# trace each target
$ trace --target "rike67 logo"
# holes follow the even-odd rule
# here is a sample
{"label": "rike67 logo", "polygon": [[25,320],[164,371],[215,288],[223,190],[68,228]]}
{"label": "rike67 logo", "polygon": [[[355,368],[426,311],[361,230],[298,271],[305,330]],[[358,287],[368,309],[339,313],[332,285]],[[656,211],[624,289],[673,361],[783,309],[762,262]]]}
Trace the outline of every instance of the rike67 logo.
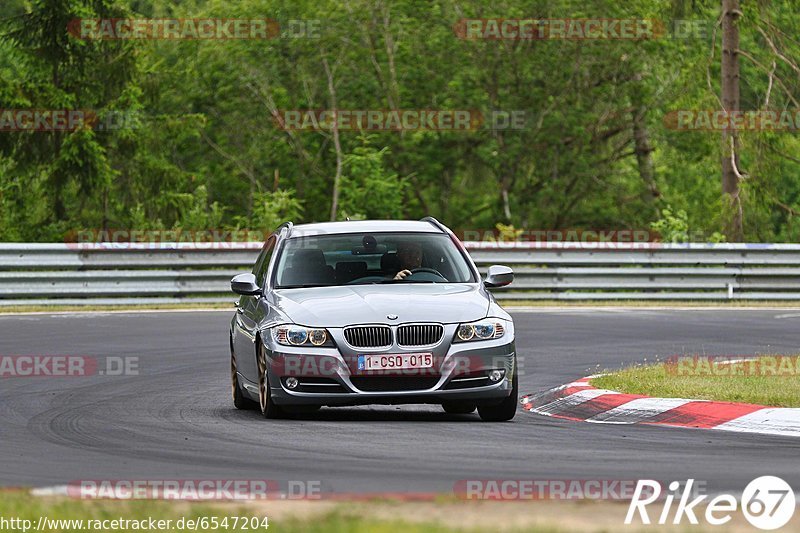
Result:
{"label": "rike67 logo", "polygon": [[[692,499],[695,480],[689,478],[681,491],[681,484],[676,481],[669,484],[669,490],[663,499],[663,506],[657,516],[652,517],[656,524],[663,525],[669,523],[680,525],[685,518],[690,524],[698,525],[698,514],[710,525],[723,525],[729,522],[740,507],[747,521],[753,526],[762,530],[775,530],[787,524],[794,514],[796,503],[795,495],[790,485],[781,478],[773,476],[762,476],[750,482],[741,494],[741,502],[732,494],[719,494],[706,503],[707,495],[701,495]],[[647,507],[661,499],[662,493],[661,483],[650,480],[639,480],[625,519],[625,525],[632,524],[637,513],[642,523],[648,525],[652,523]],[[698,508],[701,504],[705,504],[705,512],[701,516]],[[659,503],[649,510],[658,510]]]}

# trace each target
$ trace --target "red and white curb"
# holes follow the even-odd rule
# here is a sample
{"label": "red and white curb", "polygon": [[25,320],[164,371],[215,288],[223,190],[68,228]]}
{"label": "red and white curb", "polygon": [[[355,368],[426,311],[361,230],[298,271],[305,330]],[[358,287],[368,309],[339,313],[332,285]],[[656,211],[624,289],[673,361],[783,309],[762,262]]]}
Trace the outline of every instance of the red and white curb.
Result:
{"label": "red and white curb", "polygon": [[669,398],[656,398],[595,388],[590,384],[590,380],[598,376],[590,376],[536,395],[524,396],[521,401],[523,409],[538,414],[556,418],[594,423],[629,425],[637,424],[697,428],[775,435],[800,437],[800,408],[773,408],[759,405],[725,402]]}

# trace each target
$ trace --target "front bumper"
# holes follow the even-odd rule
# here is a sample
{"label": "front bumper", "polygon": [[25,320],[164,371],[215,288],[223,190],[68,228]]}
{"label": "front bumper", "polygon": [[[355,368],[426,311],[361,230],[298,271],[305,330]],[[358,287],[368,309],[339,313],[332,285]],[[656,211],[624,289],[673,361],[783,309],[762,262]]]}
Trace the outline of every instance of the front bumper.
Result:
{"label": "front bumper", "polygon": [[[381,352],[388,354],[418,352],[433,353],[434,368],[412,371],[358,371],[356,362],[358,355],[376,351],[360,351],[349,346],[333,332],[338,348],[315,349],[313,355],[307,350],[279,345],[269,342],[265,343],[272,400],[278,405],[325,405],[332,406],[382,404],[414,404],[423,403],[438,404],[449,401],[466,401],[478,404],[492,404],[500,402],[511,394],[513,377],[517,369],[513,329],[505,336],[496,340],[450,344],[449,339],[434,347],[404,350],[396,345]],[[257,399],[257,384],[243,380],[244,389],[253,397]],[[295,377],[300,383],[294,390],[286,386],[286,377]],[[500,370],[503,377],[494,383],[489,377],[492,370]]]}

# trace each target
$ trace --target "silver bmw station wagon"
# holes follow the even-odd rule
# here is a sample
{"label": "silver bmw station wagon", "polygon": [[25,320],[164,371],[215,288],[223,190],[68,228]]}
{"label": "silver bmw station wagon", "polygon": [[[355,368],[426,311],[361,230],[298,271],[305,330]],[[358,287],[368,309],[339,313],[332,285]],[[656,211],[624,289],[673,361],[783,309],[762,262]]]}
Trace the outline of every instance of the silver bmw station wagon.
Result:
{"label": "silver bmw station wagon", "polygon": [[232,398],[237,409],[258,409],[265,418],[279,418],[328,406],[376,404],[438,404],[450,414],[470,414],[476,410],[484,421],[508,421],[517,412],[518,394],[514,325],[511,316],[500,307],[488,288],[506,286],[514,280],[510,267],[492,266],[483,280],[465,248],[449,229],[430,216],[420,221],[352,221],[296,225],[284,223],[267,239],[251,273],[234,276],[230,288],[240,296],[230,329]]}

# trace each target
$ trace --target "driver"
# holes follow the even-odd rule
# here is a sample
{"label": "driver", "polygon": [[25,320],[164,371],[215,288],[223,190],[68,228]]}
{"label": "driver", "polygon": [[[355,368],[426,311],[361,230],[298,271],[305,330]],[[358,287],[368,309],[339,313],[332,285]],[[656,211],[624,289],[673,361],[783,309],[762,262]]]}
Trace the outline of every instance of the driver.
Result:
{"label": "driver", "polygon": [[411,275],[411,270],[421,267],[423,254],[422,247],[418,244],[411,242],[403,242],[398,244],[397,251],[397,256],[401,270],[394,276],[393,280],[402,280]]}

